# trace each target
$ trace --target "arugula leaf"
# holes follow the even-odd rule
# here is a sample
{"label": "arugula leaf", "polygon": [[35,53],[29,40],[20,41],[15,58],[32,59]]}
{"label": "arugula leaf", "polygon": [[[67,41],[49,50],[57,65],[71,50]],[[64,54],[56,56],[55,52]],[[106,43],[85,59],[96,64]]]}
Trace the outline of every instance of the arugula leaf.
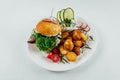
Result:
{"label": "arugula leaf", "polygon": [[38,33],[36,33],[36,43],[35,41],[36,44],[39,49],[39,50],[43,51],[47,51],[51,50],[56,46],[56,42],[57,36],[47,37]]}

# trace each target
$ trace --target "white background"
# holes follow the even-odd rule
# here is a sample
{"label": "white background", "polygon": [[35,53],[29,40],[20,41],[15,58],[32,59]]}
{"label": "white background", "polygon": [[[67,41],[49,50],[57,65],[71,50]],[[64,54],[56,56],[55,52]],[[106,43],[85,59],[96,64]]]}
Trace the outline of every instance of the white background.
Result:
{"label": "white background", "polygon": [[[120,80],[120,1],[118,0],[0,0],[0,80]],[[52,8],[54,9],[54,15],[59,10],[67,7],[72,7],[74,10],[76,15],[81,17],[95,25],[96,29],[98,30],[99,36],[99,41],[98,47],[95,54],[89,61],[78,68],[71,71],[63,72],[54,72],[48,71],[42,68],[41,68],[32,61],[27,55],[27,49],[26,42],[29,37],[31,30],[35,27],[36,23],[41,19],[39,18],[49,17],[51,12]]]}

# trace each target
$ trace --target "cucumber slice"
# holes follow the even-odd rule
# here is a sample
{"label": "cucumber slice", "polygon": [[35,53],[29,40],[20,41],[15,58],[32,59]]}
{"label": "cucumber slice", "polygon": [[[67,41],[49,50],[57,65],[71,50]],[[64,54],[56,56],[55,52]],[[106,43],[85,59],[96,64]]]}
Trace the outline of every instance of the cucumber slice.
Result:
{"label": "cucumber slice", "polygon": [[67,19],[72,20],[70,19],[74,19],[74,13],[73,9],[69,8],[66,8],[64,12],[64,20]]}
{"label": "cucumber slice", "polygon": [[57,14],[57,18],[59,22],[61,22],[60,15],[61,11],[58,11]]}
{"label": "cucumber slice", "polygon": [[65,9],[62,9],[60,12],[60,17],[61,21],[64,21],[64,13]]}

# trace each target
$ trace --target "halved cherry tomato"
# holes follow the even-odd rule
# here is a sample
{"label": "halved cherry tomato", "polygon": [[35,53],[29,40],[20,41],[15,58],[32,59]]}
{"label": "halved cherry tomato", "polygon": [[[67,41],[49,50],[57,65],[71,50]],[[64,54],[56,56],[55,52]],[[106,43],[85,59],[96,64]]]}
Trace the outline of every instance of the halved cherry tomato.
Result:
{"label": "halved cherry tomato", "polygon": [[59,58],[58,54],[54,54],[52,57],[52,61],[55,62],[59,62],[60,60],[60,56]]}
{"label": "halved cherry tomato", "polygon": [[52,51],[54,54],[59,54],[60,52],[58,48],[53,48]]}
{"label": "halved cherry tomato", "polygon": [[53,55],[53,53],[51,51],[47,56],[47,58],[52,59]]}

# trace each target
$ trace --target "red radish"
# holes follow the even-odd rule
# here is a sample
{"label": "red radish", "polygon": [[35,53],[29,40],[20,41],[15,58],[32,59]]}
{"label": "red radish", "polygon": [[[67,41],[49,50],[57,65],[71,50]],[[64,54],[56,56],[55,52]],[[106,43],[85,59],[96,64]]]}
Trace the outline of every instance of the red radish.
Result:
{"label": "red radish", "polygon": [[31,44],[35,43],[36,38],[34,37],[28,41],[27,42]]}
{"label": "red radish", "polygon": [[53,55],[53,53],[51,51],[47,56],[47,58],[52,59]]}
{"label": "red radish", "polygon": [[81,28],[81,27],[83,24],[84,23],[80,23],[75,27],[80,28]]}
{"label": "red radish", "polygon": [[54,54],[52,57],[52,61],[55,62],[55,63],[60,61],[60,56],[59,58],[58,54]]}
{"label": "red radish", "polygon": [[84,29],[87,27],[87,24],[83,23],[84,24],[80,26],[82,27],[79,28]]}
{"label": "red radish", "polygon": [[83,30],[87,32],[90,31],[90,27],[88,26]]}
{"label": "red radish", "polygon": [[83,22],[79,23],[79,27],[80,27],[84,24],[82,23]]}
{"label": "red radish", "polygon": [[59,54],[60,53],[58,48],[53,48],[52,51],[54,54]]}

